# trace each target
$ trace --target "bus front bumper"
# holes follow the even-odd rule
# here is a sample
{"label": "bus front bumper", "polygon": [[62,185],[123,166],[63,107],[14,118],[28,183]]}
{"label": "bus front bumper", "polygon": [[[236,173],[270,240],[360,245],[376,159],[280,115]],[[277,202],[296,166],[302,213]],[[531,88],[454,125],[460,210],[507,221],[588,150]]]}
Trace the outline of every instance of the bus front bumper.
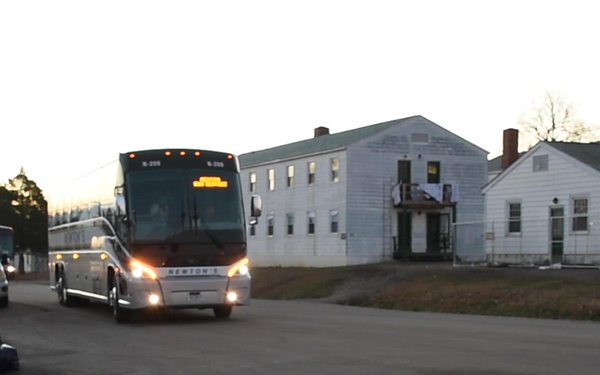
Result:
{"label": "bus front bumper", "polygon": [[121,306],[128,309],[161,308],[177,309],[198,308],[210,308],[225,305],[237,306],[250,304],[251,277],[247,275],[229,278],[221,276],[185,277],[164,278],[153,280],[130,278],[127,283],[127,292],[121,295],[120,302]]}

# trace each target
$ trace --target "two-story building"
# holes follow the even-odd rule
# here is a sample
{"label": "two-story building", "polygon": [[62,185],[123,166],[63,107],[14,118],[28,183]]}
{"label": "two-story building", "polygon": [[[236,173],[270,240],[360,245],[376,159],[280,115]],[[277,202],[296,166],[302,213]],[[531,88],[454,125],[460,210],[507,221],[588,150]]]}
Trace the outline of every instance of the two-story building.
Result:
{"label": "two-story building", "polygon": [[[484,201],[481,190],[487,180],[487,152],[422,116],[415,116],[332,134],[327,127],[317,127],[312,138],[293,143],[239,155],[245,199],[252,194],[259,194],[263,201],[263,216],[249,234],[249,253],[253,264],[261,266],[338,266],[371,263],[395,259],[410,259],[424,257],[431,259],[452,259],[454,255],[464,261],[485,261]],[[466,225],[452,225],[457,222],[470,223]]]}

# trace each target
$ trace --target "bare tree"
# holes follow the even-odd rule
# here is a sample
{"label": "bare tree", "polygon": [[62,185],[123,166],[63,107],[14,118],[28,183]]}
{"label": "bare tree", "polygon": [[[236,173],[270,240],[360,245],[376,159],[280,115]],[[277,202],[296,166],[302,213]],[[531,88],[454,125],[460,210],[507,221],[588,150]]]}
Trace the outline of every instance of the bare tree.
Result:
{"label": "bare tree", "polygon": [[542,99],[541,103],[536,103],[531,111],[520,118],[519,123],[524,136],[523,140],[531,145],[538,141],[565,141],[578,142],[593,141],[597,140],[596,128],[578,118],[572,104],[559,94],[547,91]]}

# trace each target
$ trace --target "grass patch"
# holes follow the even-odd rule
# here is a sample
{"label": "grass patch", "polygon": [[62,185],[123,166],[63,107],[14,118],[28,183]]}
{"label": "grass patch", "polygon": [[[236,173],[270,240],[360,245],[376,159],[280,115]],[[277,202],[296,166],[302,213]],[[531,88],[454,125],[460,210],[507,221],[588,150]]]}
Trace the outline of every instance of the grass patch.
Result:
{"label": "grass patch", "polygon": [[253,270],[253,298],[278,299],[329,298],[335,303],[395,310],[540,318],[586,320],[600,321],[600,272],[596,270],[562,270],[549,272],[531,269],[455,268],[444,266],[431,267],[423,266],[406,267],[402,264],[380,264],[355,267],[316,268],[265,268]]}

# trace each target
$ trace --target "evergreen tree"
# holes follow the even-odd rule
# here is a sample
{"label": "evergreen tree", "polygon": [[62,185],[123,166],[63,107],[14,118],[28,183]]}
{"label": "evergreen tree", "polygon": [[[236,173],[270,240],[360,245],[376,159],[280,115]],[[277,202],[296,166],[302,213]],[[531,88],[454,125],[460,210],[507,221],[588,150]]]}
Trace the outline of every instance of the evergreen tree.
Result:
{"label": "evergreen tree", "polygon": [[47,223],[47,202],[44,197],[42,191],[35,182],[29,179],[22,168],[19,174],[12,179],[5,185],[0,188],[0,221],[4,225],[9,225],[13,227],[15,232],[15,243],[18,251],[24,251],[28,249],[35,253],[41,254],[46,253],[48,248]]}

